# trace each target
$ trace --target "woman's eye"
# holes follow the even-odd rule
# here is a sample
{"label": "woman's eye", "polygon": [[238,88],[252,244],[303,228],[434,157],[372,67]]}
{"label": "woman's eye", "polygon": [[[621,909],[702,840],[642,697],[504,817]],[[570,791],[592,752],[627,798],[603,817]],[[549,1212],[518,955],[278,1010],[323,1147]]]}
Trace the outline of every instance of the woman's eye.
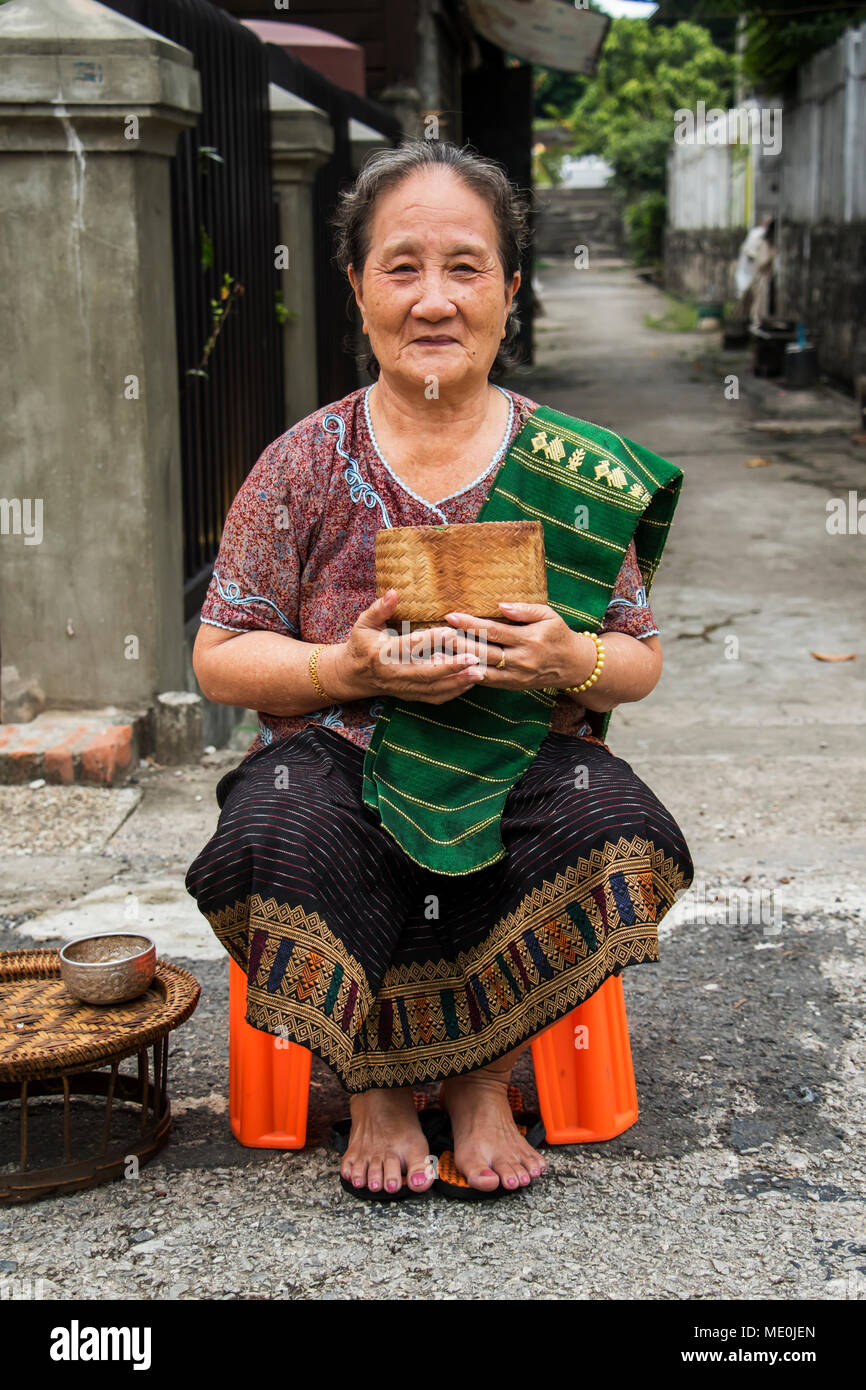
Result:
{"label": "woman's eye", "polygon": [[408,264],[403,264],[392,267],[389,273],[398,273],[413,272],[414,267]]}
{"label": "woman's eye", "polygon": [[454,267],[455,271],[472,273],[476,273],[476,267],[465,263],[463,263]]}

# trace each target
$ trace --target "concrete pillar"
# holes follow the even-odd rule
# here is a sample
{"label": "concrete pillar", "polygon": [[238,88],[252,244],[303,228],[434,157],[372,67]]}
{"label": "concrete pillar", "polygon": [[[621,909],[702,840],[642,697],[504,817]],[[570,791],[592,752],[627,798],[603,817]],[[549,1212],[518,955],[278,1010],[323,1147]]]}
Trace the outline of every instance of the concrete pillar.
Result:
{"label": "concrete pillar", "polygon": [[202,747],[203,699],[199,694],[188,691],[163,692],[157,697],[151,712],[151,728],[154,757],[156,762],[163,765],[176,765],[192,761],[199,756]]}
{"label": "concrete pillar", "polygon": [[272,182],[279,198],[281,241],[288,254],[288,264],[282,275],[283,302],[288,312],[284,325],[284,393],[287,428],[319,407],[316,360],[316,318],[312,184],[316,172],[334,151],[333,131],[327,113],[273,83],[269,87],[271,121]]}
{"label": "concrete pillar", "polygon": [[424,120],[425,110],[420,93],[416,87],[402,83],[396,83],[379,92],[376,99],[379,104],[386,107],[399,122],[405,135],[411,138],[420,138],[425,135]]}
{"label": "concrete pillar", "polygon": [[349,121],[349,138],[351,150],[351,158],[353,174],[357,175],[368,157],[375,151],[392,148],[392,143],[383,133],[352,117]]}
{"label": "concrete pillar", "polygon": [[181,489],[169,167],[178,134],[201,110],[198,76],[188,51],[92,0],[12,0],[0,7],[0,204],[4,229],[0,242],[0,414],[2,433],[0,532],[0,646],[3,661],[40,686],[49,705],[146,707],[156,692],[183,684]]}

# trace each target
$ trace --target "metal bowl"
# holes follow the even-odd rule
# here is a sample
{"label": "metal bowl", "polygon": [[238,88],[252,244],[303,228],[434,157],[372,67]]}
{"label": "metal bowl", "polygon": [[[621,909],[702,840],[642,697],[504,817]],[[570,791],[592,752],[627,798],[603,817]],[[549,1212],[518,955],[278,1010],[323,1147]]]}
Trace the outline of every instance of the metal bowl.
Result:
{"label": "metal bowl", "polygon": [[68,943],[60,950],[60,971],[65,988],[78,1000],[93,1004],[111,1004],[129,1001],[143,993],[151,983],[156,969],[156,949],[152,940],[142,934],[121,932],[84,937]]}

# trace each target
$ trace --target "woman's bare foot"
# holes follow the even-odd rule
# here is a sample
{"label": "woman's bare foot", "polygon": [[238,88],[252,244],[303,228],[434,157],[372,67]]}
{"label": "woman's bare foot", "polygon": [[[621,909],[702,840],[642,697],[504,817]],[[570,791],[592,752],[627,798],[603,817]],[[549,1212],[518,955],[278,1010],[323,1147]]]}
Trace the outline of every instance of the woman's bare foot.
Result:
{"label": "woman's bare foot", "polygon": [[510,1191],[525,1186],[545,1172],[547,1160],[529,1145],[517,1129],[507,1096],[508,1083],[517,1051],[494,1064],[445,1081],[442,1087],[442,1101],[450,1116],[454,1143],[454,1158],[458,1170],[464,1174],[471,1187],[484,1191],[492,1191],[501,1184]]}
{"label": "woman's bare foot", "polygon": [[341,1175],[355,1187],[395,1194],[401,1187],[403,1173],[407,1174],[411,1191],[421,1193],[428,1189],[435,1178],[434,1166],[428,1162],[429,1146],[421,1128],[410,1087],[396,1089],[375,1089],[349,1097],[352,1122],[349,1144],[341,1163]]}

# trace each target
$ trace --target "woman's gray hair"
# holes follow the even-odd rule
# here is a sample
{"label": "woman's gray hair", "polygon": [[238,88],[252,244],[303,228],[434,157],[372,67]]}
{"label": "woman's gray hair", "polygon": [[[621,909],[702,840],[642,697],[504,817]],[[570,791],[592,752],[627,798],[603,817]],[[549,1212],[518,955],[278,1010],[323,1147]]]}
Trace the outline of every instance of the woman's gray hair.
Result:
{"label": "woman's gray hair", "polygon": [[[372,218],[378,198],[417,172],[442,167],[450,169],[488,204],[497,229],[499,257],[507,284],[520,267],[522,254],[529,242],[527,204],[511,184],[503,167],[468,148],[434,140],[409,140],[395,148],[378,151],[369,157],[352,186],[340,194],[334,218],[337,264],[345,274],[350,263],[360,277],[370,248]],[[506,333],[490,371],[490,377],[500,376],[521,360],[514,344],[521,324],[513,308],[506,323]],[[359,366],[377,378],[380,366],[367,340],[349,342]]]}

